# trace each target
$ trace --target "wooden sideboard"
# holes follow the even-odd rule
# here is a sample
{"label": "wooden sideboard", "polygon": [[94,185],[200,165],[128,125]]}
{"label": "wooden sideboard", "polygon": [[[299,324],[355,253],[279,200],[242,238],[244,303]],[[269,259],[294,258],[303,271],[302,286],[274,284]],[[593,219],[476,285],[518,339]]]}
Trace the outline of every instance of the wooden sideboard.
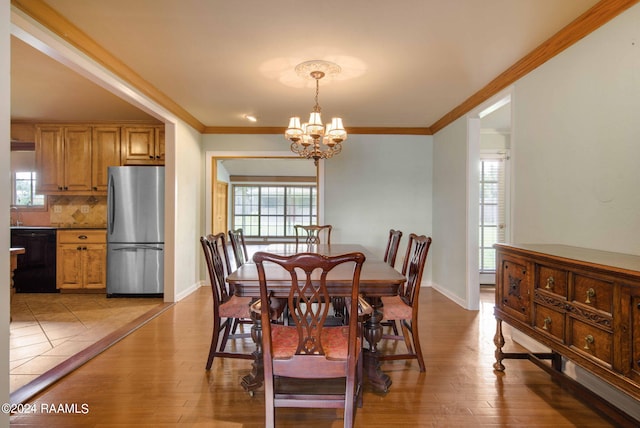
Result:
{"label": "wooden sideboard", "polygon": [[[592,402],[606,413],[613,410],[622,418],[618,422],[624,423],[632,421],[629,417],[562,373],[562,356],[634,398],[640,401],[640,256],[629,255],[560,245],[518,245],[496,244],[496,295],[495,314],[497,326],[494,342],[496,346],[494,370],[504,371],[503,359],[529,359]],[[505,343],[502,331],[502,321],[549,348],[550,353],[506,353],[502,350]]]}

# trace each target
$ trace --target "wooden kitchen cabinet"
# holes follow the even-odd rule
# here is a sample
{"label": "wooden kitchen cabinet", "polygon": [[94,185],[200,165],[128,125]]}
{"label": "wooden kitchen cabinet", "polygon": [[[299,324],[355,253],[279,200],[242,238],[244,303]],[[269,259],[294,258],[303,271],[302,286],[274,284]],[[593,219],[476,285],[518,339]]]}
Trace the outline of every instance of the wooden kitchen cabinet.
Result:
{"label": "wooden kitchen cabinet", "polygon": [[92,185],[91,191],[106,195],[108,182],[108,167],[113,166],[120,166],[121,158],[121,129],[117,126],[102,126],[98,127],[94,127],[92,133],[91,167],[92,173],[92,177],[91,181]]}
{"label": "wooden kitchen cabinet", "polygon": [[89,160],[91,155],[91,126],[42,126],[36,128],[36,171],[39,172],[36,192],[44,194],[86,194],[91,192],[91,164]]}
{"label": "wooden kitchen cabinet", "polygon": [[134,127],[122,127],[121,160],[122,165],[164,165],[165,159],[164,126],[138,126]]}
{"label": "wooden kitchen cabinet", "polygon": [[106,230],[74,229],[72,230],[59,230],[57,235],[58,239],[57,248],[57,288],[63,290],[106,290]]}
{"label": "wooden kitchen cabinet", "polygon": [[42,194],[63,195],[107,195],[108,167],[124,165],[164,165],[165,155],[165,136],[164,125],[128,125],[115,123],[99,124],[38,124],[35,128],[36,152],[37,192]]}

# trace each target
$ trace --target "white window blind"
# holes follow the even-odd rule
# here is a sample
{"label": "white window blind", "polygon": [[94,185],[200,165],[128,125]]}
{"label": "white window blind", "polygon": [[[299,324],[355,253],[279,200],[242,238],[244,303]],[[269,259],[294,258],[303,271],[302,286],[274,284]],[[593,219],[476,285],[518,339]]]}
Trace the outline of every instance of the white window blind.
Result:
{"label": "white window blind", "polygon": [[493,245],[497,242],[505,242],[505,219],[506,215],[505,196],[505,165],[507,158],[505,154],[491,153],[493,154],[481,154],[480,167],[480,200],[479,207],[480,211],[479,238],[479,265],[480,273],[495,273],[495,252]]}

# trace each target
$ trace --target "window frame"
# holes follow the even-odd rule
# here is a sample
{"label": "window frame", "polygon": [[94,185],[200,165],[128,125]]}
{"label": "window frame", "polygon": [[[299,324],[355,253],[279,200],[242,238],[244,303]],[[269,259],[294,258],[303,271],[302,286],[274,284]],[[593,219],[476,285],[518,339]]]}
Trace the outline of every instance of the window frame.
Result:
{"label": "window frame", "polygon": [[[316,183],[301,184],[299,183],[241,183],[232,181],[230,187],[231,205],[231,225],[232,229],[243,228],[244,237],[249,239],[270,240],[284,240],[295,239],[295,233],[294,224],[316,224],[318,220],[318,187]],[[258,188],[258,214],[237,214],[236,197],[236,189],[240,187],[251,188]],[[262,203],[263,197],[262,190],[266,188],[281,188],[283,191],[284,200],[282,208],[282,214],[263,214],[264,207]],[[310,193],[306,195],[309,199],[309,214],[295,214],[297,215],[288,214],[289,200],[288,189],[308,189]],[[263,234],[263,227],[268,227],[268,225],[262,225],[262,218],[283,218],[284,235],[273,235]],[[236,216],[255,217],[258,219],[258,235],[252,234],[250,230],[245,227],[241,224],[236,224]],[[293,220],[293,223],[289,224],[292,218],[298,219],[302,217],[308,217],[307,221],[301,221]],[[291,234],[286,234],[289,228]]]}
{"label": "window frame", "polygon": [[17,178],[17,174],[26,173],[30,173],[31,175],[31,194],[31,200],[34,201],[34,196],[40,195],[36,193],[36,183],[37,171],[21,171],[16,170],[11,172],[11,202],[10,209],[26,212],[42,212],[48,210],[47,194],[42,194],[43,198],[43,205],[21,205],[17,204],[17,185],[20,180]]}
{"label": "window frame", "polygon": [[[495,275],[496,270],[495,261],[495,250],[492,246],[485,246],[485,229],[495,229],[496,238],[495,242],[505,242],[508,206],[508,162],[510,158],[508,149],[500,151],[481,151],[478,167],[479,167],[479,215],[478,244],[479,254],[478,265],[480,275],[484,274]],[[488,182],[484,180],[483,173],[483,165],[485,161],[500,163],[497,173],[496,180]],[[484,183],[489,183],[496,184],[496,197],[497,199],[495,203],[485,203],[484,193],[482,188]],[[483,207],[487,205],[496,207],[496,212],[497,216],[495,225],[487,225],[484,221],[484,212]],[[494,263],[491,267],[485,264],[485,253],[491,253],[494,259]]]}

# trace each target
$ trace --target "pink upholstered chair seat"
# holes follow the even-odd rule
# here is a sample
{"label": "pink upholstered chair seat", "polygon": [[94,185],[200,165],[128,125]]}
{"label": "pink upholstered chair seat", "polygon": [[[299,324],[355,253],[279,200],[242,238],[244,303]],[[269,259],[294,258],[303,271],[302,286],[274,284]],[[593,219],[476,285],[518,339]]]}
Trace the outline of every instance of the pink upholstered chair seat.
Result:
{"label": "pink upholstered chair seat", "polygon": [[219,316],[223,318],[250,318],[250,306],[252,299],[251,297],[240,297],[233,295],[228,301],[224,303],[219,306]]}
{"label": "pink upholstered chair seat", "polygon": [[[349,326],[337,326],[335,327],[323,327],[321,336],[322,346],[325,352],[326,358],[332,360],[347,359]],[[272,323],[271,327],[273,354],[274,359],[283,359],[292,357],[296,353],[299,337],[295,326],[286,326]],[[359,343],[357,350],[361,345]]]}
{"label": "pink upholstered chair seat", "polygon": [[381,297],[383,305],[382,309],[383,315],[383,320],[403,320],[401,319],[410,320],[412,317],[412,307],[403,301],[401,297],[396,295],[391,297]]}

